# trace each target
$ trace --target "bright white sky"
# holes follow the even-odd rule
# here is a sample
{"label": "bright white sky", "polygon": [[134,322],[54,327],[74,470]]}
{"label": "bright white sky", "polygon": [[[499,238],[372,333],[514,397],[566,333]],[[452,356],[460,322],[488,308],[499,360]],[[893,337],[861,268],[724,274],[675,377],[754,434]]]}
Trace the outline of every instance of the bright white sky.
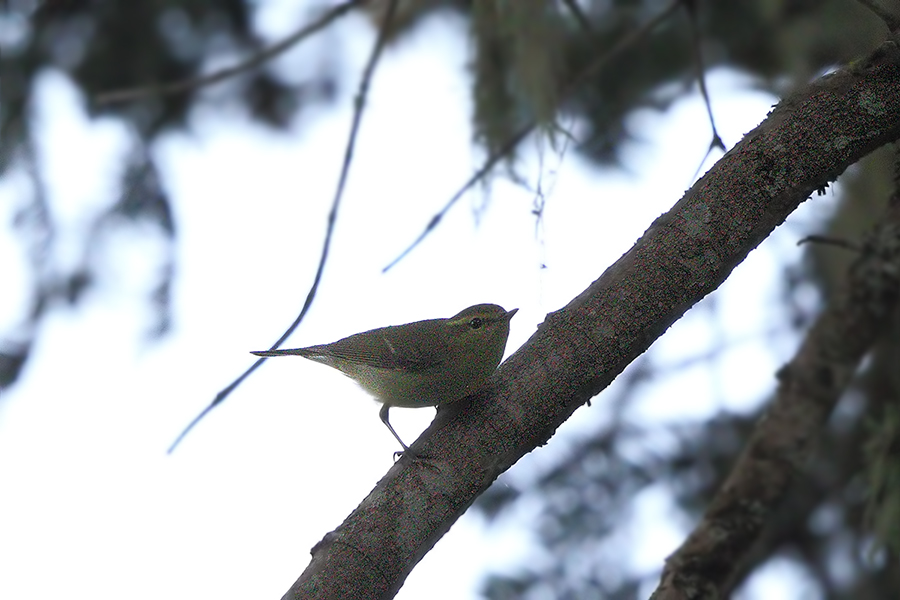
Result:
{"label": "bright white sky", "polygon": [[[357,77],[373,38],[364,20],[350,17],[330,32],[329,52],[341,46],[340,68],[347,70],[338,104],[305,112],[290,136],[276,136],[248,122],[237,110],[213,106],[196,111],[192,132],[167,136],[155,149],[166,187],[172,192],[178,236],[173,330],[160,342],[147,343],[143,336],[152,321],[145,295],[162,246],[152,230],[130,230],[109,242],[107,275],[76,310],[61,306],[44,323],[31,359],[17,384],[0,397],[0,597],[21,600],[65,596],[76,599],[280,598],[309,562],[309,549],[346,517],[390,467],[396,443],[377,418],[378,405],[336,371],[298,358],[272,359],[194,430],[172,457],[164,451],[185,425],[255,359],[247,352],[269,347],[296,315],[311,283],[346,139]],[[696,94],[664,114],[640,112],[629,121],[643,141],[627,146],[624,171],[597,171],[570,151],[563,155],[531,142],[523,150],[522,172],[533,186],[540,177],[548,204],[536,237],[532,193],[502,180],[465,198],[426,242],[387,276],[380,270],[406,246],[480,162],[471,145],[466,36],[462,23],[446,17],[430,20],[385,54],[374,82],[325,276],[313,309],[286,347],[328,342],[367,328],[451,315],[479,301],[519,308],[506,352],[511,353],[530,336],[546,313],[564,305],[632,245],[654,219],[682,196],[711,139],[705,111]],[[720,408],[748,409],[771,388],[773,371],[794,349],[790,339],[774,345],[762,332],[772,328],[779,261],[800,258],[794,243],[828,207],[817,199],[742,264],[719,294],[715,309],[695,309],[655,346],[658,361],[675,363],[731,339],[744,340],[719,357],[714,374],[701,366],[648,385],[632,419],[697,420]],[[54,210],[69,231],[115,200],[115,178],[130,137],[115,121],[88,121],[83,100],[59,74],[47,73],[39,85],[40,153]],[[526,514],[487,527],[478,517],[466,514],[413,572],[397,598],[475,598],[484,573],[540,560],[528,546]],[[682,531],[663,492],[654,488],[638,499],[640,513],[629,548],[636,569],[653,571],[678,544]],[[748,79],[717,71],[709,79],[718,126],[729,147],[764,118],[774,99],[751,90]],[[520,462],[508,476],[525,479],[551,464],[604,413],[602,394],[591,408],[579,410],[549,443]],[[0,298],[0,326],[20,315],[27,280],[20,248],[5,235],[0,240],[0,271],[6,292]],[[0,180],[0,205],[6,227],[28,192],[23,177]],[[432,420],[433,410],[393,410],[391,420],[409,443]],[[260,11],[260,23],[275,37],[288,33],[303,15],[273,5]],[[792,598],[798,590],[783,579],[760,578],[745,598]],[[315,42],[283,59],[287,68],[320,55]],[[69,257],[78,242],[62,239],[55,251]],[[490,199],[477,224],[470,208]]]}

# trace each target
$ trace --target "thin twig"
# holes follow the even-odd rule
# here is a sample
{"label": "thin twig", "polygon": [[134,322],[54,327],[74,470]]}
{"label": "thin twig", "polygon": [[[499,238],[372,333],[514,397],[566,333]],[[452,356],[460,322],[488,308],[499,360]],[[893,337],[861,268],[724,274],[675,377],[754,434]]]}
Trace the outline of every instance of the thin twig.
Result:
{"label": "thin twig", "polygon": [[481,168],[473,174],[470,178],[451,198],[439,212],[434,215],[426,227],[411,245],[382,270],[384,274],[397,264],[425,239],[430,232],[438,225],[443,217],[450,209],[463,195],[489,172],[500,160],[517,146],[536,127],[536,122],[532,121],[517,132],[510,138],[493,154],[489,157]]}
{"label": "thin twig", "polygon": [[705,154],[692,178],[692,182],[697,178],[703,165],[709,157],[713,150],[719,148],[723,153],[727,150],[723,141],[717,130],[711,107],[711,103],[705,79],[705,70],[700,45],[700,34],[696,11],[696,0],[682,0],[687,12],[692,36],[691,44],[694,55],[694,63],[697,69],[697,78],[699,87],[708,115],[712,131],[712,138]]}
{"label": "thin twig", "polygon": [[158,85],[150,85],[101,93],[94,98],[95,105],[117,104],[150,96],[174,95],[217,83],[231,77],[256,68],[272,58],[286,51],[304,39],[324,28],[339,17],[362,4],[368,0],[349,0],[326,12],[316,21],[306,26],[280,42],[252,56],[244,62],[206,75]]}
{"label": "thin twig", "polygon": [[812,234],[798,240],[796,245],[799,246],[808,243],[815,243],[837,247],[858,253],[862,251],[863,247],[860,243],[841,238],[836,238],[822,235]]}
{"label": "thin twig", "polygon": [[[423,241],[434,228],[439,224],[443,217],[460,198],[489,172],[503,158],[537,127],[536,120],[531,120],[514,134],[486,159],[484,164],[451,198],[439,212],[434,215],[420,235],[396,258],[383,268],[382,272],[386,272],[395,266]],[[668,6],[646,24],[625,37],[606,53],[592,63],[574,79],[559,96],[559,102],[563,101],[588,80],[595,76],[610,60],[636,43],[672,14],[682,0],[673,0]]]}
{"label": "thin twig", "polygon": [[[399,0],[391,0],[386,9],[379,33],[368,61],[363,72],[354,102],[354,114],[338,184],[328,217],[326,235],[315,277],[300,313],[291,325],[269,349],[274,351],[290,336],[299,325],[307,313],[315,297],[325,266],[340,204],[352,160],[353,153],[370,84],[374,71],[390,33],[393,17]],[[172,452],[192,428],[208,413],[219,404],[255,370],[267,359],[263,357],[257,361],[232,383],[217,394],[212,403],[206,408],[189,424],[168,449],[168,453]]]}

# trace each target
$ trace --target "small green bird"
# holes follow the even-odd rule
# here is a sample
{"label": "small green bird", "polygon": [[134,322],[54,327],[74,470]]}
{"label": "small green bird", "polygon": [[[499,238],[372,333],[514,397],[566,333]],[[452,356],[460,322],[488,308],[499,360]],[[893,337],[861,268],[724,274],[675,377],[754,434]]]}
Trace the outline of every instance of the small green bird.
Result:
{"label": "small green bird", "polygon": [[377,400],[383,403],[379,417],[405,450],[409,450],[389,422],[389,410],[392,406],[408,408],[442,405],[464,398],[482,389],[501,361],[510,331],[510,320],[518,309],[507,311],[496,304],[479,304],[466,309],[451,318],[427,320],[375,329],[346,337],[333,343],[302,348],[251,352],[256,356],[268,357],[296,355],[325,364],[339,370],[354,380]]}

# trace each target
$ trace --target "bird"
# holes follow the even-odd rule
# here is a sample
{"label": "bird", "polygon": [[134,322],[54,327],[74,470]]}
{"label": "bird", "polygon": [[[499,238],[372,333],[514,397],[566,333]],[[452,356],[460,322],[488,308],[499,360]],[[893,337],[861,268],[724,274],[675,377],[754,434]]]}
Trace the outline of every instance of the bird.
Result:
{"label": "bird", "polygon": [[414,408],[449,404],[482,390],[501,361],[510,331],[510,321],[518,309],[507,311],[497,304],[477,304],[461,311],[450,318],[432,319],[374,329],[349,336],[332,343],[298,348],[251,352],[259,357],[300,356],[332,367],[354,380],[376,400],[383,403],[378,416],[407,453],[409,449],[389,422],[390,407]]}

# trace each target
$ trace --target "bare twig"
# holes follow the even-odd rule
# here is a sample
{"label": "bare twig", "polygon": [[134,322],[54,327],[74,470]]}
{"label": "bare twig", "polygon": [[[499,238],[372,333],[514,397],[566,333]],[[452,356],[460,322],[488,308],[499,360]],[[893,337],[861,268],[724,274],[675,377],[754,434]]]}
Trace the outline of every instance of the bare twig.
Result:
{"label": "bare twig", "polygon": [[[395,266],[423,241],[436,227],[454,204],[479,181],[502,159],[536,128],[537,124],[536,120],[531,120],[513,135],[487,158],[485,162],[450,199],[440,211],[434,215],[420,235],[398,256],[385,267],[382,272],[386,272]],[[608,51],[593,62],[576,77],[559,96],[559,102],[563,101],[588,80],[592,78],[613,58],[639,41],[672,14],[682,0],[673,0],[666,8],[640,28],[627,35]]]}
{"label": "bare twig", "polygon": [[[331,209],[328,216],[326,235],[314,280],[299,314],[291,325],[269,349],[274,351],[293,333],[307,313],[315,297],[325,266],[340,204],[352,160],[354,149],[369,88],[374,71],[390,33],[392,20],[395,13],[398,0],[390,0],[377,38],[361,78],[354,104],[354,113],[351,129],[345,151],[343,164]],[[232,383],[218,393],[212,403],[206,408],[189,424],[168,449],[168,453],[172,452],[192,428],[207,414],[220,403],[254,371],[267,359],[262,358],[257,361]]]}
{"label": "bare twig", "polygon": [[214,84],[257,67],[294,46],[304,39],[324,28],[335,20],[351,10],[363,4],[366,0],[349,0],[326,12],[316,21],[307,25],[284,40],[252,56],[243,62],[206,75],[163,84],[143,86],[101,93],[94,98],[94,102],[98,105],[116,104],[156,95],[172,95]]}
{"label": "bare twig", "polygon": [[776,397],[766,414],[757,424],[748,444],[725,482],[715,496],[701,521],[681,547],[667,559],[661,582],[650,600],[711,600],[724,597],[741,570],[742,564],[786,493],[794,477],[803,469],[812,444],[821,431],[839,398],[850,383],[861,361],[882,332],[887,330],[885,323],[894,313],[900,292],[900,207],[891,206],[852,267],[838,299],[816,321],[794,358],[777,373],[779,385]]}
{"label": "bare twig", "polygon": [[516,147],[527,135],[531,133],[536,125],[536,122],[532,121],[513,135],[493,154],[489,157],[481,168],[473,174],[470,178],[451,198],[439,212],[434,215],[426,227],[414,241],[398,256],[382,270],[383,274],[394,267],[424,240],[432,230],[436,228],[444,216],[461,197],[490,171],[502,158]]}
{"label": "bare twig", "polygon": [[797,241],[798,246],[808,243],[815,243],[833,246],[848,250],[855,252],[861,252],[863,248],[860,243],[850,240],[845,239],[813,234],[814,235],[809,235]]}
{"label": "bare twig", "polygon": [[696,12],[696,0],[683,0],[683,4],[687,10],[692,38],[691,44],[694,55],[694,63],[697,69],[697,78],[699,87],[708,115],[712,131],[712,137],[706,153],[693,176],[692,181],[696,179],[702,167],[714,149],[719,149],[723,152],[727,151],[725,145],[717,130],[711,107],[711,103],[705,79],[705,69],[701,50],[700,35]]}

